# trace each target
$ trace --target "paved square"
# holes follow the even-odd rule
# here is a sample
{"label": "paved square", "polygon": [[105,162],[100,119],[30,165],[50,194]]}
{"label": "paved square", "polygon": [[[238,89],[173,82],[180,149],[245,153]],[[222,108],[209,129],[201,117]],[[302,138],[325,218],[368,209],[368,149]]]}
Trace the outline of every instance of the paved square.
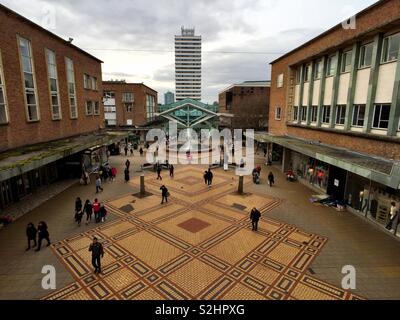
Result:
{"label": "paved square", "polygon": [[[351,293],[310,276],[307,271],[312,262],[321,252],[328,239],[316,234],[308,233],[293,226],[263,217],[260,222],[258,232],[252,232],[249,220],[249,211],[256,206],[264,214],[281,205],[281,200],[253,193],[242,196],[235,193],[236,177],[221,170],[214,170],[215,183],[211,188],[205,185],[202,177],[205,167],[186,166],[176,169],[175,180],[165,176],[163,181],[157,181],[155,175],[146,178],[146,189],[152,196],[141,199],[133,195],[123,195],[107,202],[108,209],[119,218],[100,227],[53,244],[53,251],[73,275],[75,282],[43,299],[138,299],[178,299],[218,299],[222,300],[271,299],[361,299]],[[95,234],[104,245],[103,275],[93,275],[88,245]],[[160,187],[163,183],[169,188],[171,195],[169,203],[161,206]],[[137,188],[140,181],[136,178],[131,183]]]}

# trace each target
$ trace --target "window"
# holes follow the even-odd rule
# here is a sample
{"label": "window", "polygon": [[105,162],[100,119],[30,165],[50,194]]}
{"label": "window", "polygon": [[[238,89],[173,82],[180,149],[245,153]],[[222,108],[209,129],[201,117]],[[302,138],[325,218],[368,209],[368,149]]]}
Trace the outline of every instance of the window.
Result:
{"label": "window", "polygon": [[84,89],[91,89],[91,78],[88,74],[84,74]]}
{"label": "window", "polygon": [[1,56],[1,51],[0,54],[0,124],[7,124],[9,120],[8,119],[8,112],[6,95],[5,88],[5,83],[3,69],[2,61]]}
{"label": "window", "polygon": [[314,79],[316,80],[321,78],[322,76],[322,60],[320,60],[315,63],[314,72]]}
{"label": "window", "polygon": [[331,123],[330,122],[330,116],[331,110],[331,106],[327,105],[325,105],[324,107],[323,105],[322,114],[322,123],[327,124]]}
{"label": "window", "polygon": [[307,108],[306,106],[302,106],[301,109],[301,121],[307,121]]}
{"label": "window", "polygon": [[133,104],[131,103],[125,103],[126,112],[132,112],[133,110]]}
{"label": "window", "polygon": [[92,101],[87,101],[86,104],[86,115],[93,115],[93,105]]}
{"label": "window", "polygon": [[341,72],[343,73],[350,72],[351,68],[352,53],[351,49],[350,51],[344,52],[342,56]]}
{"label": "window", "polygon": [[71,119],[75,119],[78,117],[78,113],[76,99],[75,79],[74,72],[74,67],[72,59],[66,58],[67,79],[68,87],[69,98],[70,108],[70,115]]}
{"label": "window", "polygon": [[368,43],[370,44],[363,45],[360,49],[359,68],[361,68],[370,67],[372,63],[373,45],[375,45],[372,43]]}
{"label": "window", "polygon": [[331,56],[327,59],[327,71],[326,76],[334,76],[336,72],[337,62],[337,56],[335,55]]}
{"label": "window", "polygon": [[100,115],[100,106],[99,102],[95,101],[97,102],[94,102],[94,115]]}
{"label": "window", "polygon": [[279,74],[277,78],[277,88],[282,88],[284,84],[284,76],[283,74]]}
{"label": "window", "polygon": [[24,81],[24,93],[25,93],[27,117],[28,121],[39,121],[40,119],[38,106],[37,99],[36,87],[35,72],[33,64],[32,55],[31,45],[30,41],[22,38],[18,38],[22,66]]}
{"label": "window", "polygon": [[383,42],[382,55],[382,62],[388,62],[397,60],[399,52],[400,44],[400,33],[398,33],[385,38],[384,38]]}
{"label": "window", "polygon": [[104,91],[103,96],[106,99],[115,99],[115,92],[111,91]]}
{"label": "window", "polygon": [[378,104],[374,107],[373,128],[380,129],[387,129],[389,124],[389,120],[391,104]]}
{"label": "window", "polygon": [[91,77],[91,86],[92,90],[96,90],[97,92],[97,78],[95,77]]}
{"label": "window", "polygon": [[353,112],[353,116],[352,125],[358,127],[362,127],[364,126],[365,114],[366,105],[354,105]]}
{"label": "window", "polygon": [[61,120],[61,112],[59,96],[58,81],[57,69],[56,60],[56,56],[54,52],[46,48],[45,54],[46,52],[47,69],[49,81],[50,98],[52,117],[53,120]]}
{"label": "window", "polygon": [[276,107],[275,112],[275,119],[277,120],[281,120],[281,107]]}
{"label": "window", "polygon": [[294,106],[293,109],[293,115],[292,117],[294,122],[297,122],[298,120],[299,112],[299,108],[298,106]]}
{"label": "window", "polygon": [[310,64],[309,64],[305,66],[304,71],[304,81],[307,82],[310,80],[310,68],[311,68]]}
{"label": "window", "polygon": [[336,124],[344,124],[346,120],[346,105],[337,105],[336,108]]}
{"label": "window", "polygon": [[148,95],[146,95],[146,106],[147,116],[147,120],[150,121],[154,120],[155,106],[155,100],[154,96]]}
{"label": "window", "polygon": [[301,80],[301,68],[298,68],[296,71],[296,84],[300,84]]}
{"label": "window", "polygon": [[318,106],[312,106],[311,109],[311,121],[312,123],[316,123],[317,122]]}
{"label": "window", "polygon": [[127,92],[123,93],[123,102],[134,102],[134,94],[130,92]]}

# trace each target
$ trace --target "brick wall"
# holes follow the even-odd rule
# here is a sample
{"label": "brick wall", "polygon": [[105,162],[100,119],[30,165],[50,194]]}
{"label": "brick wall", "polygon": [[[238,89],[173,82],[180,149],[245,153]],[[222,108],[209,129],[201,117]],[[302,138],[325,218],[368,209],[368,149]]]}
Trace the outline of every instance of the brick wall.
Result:
{"label": "brick wall", "polygon": [[[0,126],[0,151],[14,148],[25,145],[49,141],[80,134],[95,131],[104,126],[104,115],[102,105],[102,79],[101,62],[81,52],[65,42],[34,26],[19,16],[9,12],[0,7],[0,48],[4,70],[9,112],[9,124]],[[17,35],[30,40],[35,70],[40,116],[41,120],[33,123],[27,122],[26,117],[24,97],[24,89],[18,50]],[[52,119],[45,52],[45,47],[56,52],[59,92],[62,116],[62,120],[54,121]],[[65,57],[70,57],[74,61],[78,115],[78,119],[74,120],[70,119],[69,101],[66,74]],[[85,104],[87,100],[100,102],[100,116],[85,116]],[[97,77],[98,89],[97,91],[83,89],[83,78],[84,73]]]}

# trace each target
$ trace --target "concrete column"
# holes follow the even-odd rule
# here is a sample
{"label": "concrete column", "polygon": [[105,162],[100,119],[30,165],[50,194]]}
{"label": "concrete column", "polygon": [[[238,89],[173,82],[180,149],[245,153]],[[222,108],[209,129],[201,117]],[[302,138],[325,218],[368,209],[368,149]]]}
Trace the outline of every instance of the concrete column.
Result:
{"label": "concrete column", "polygon": [[334,77],[333,84],[332,100],[330,114],[330,128],[334,128],[335,124],[336,112],[336,108],[338,96],[339,85],[341,73],[342,54],[342,50],[337,51],[337,64]]}
{"label": "concrete column", "polygon": [[324,100],[325,90],[326,77],[327,67],[327,58],[325,55],[322,61],[322,73],[320,81],[320,88],[318,104],[317,119],[317,127],[321,127],[322,117],[322,109]]}
{"label": "concrete column", "polygon": [[239,176],[238,192],[239,194],[243,194],[244,192],[244,176]]}
{"label": "concrete column", "polygon": [[308,126],[310,125],[311,121],[311,109],[313,97],[314,85],[314,81],[315,65],[316,61],[313,61],[311,65],[311,71],[309,86],[309,93],[307,107],[307,117],[306,122]]}
{"label": "concrete column", "polygon": [[283,150],[282,167],[282,172],[284,173],[288,171],[290,166],[290,149],[284,148]]}
{"label": "concrete column", "polygon": [[301,110],[303,103],[304,84],[304,71],[305,65],[302,65],[300,68],[300,90],[299,95],[298,112],[298,119],[297,123],[300,124],[301,124]]}
{"label": "concrete column", "polygon": [[140,177],[140,193],[141,195],[145,195],[146,191],[145,190],[145,177],[143,173]]}
{"label": "concrete column", "polygon": [[397,60],[397,64],[395,78],[394,87],[391,106],[389,122],[388,131],[388,135],[391,136],[396,136],[399,128],[400,110],[400,49],[399,51]]}
{"label": "concrete column", "polygon": [[363,132],[368,133],[371,131],[373,115],[374,105],[376,94],[380,63],[381,59],[381,55],[383,39],[383,34],[379,34],[375,36],[372,60],[368,90],[366,107],[365,114],[365,118]]}
{"label": "concrete column", "polygon": [[359,56],[361,44],[362,43],[358,42],[353,45],[352,54],[351,68],[350,75],[350,80],[348,92],[346,111],[344,130],[350,130],[352,119],[354,100],[356,86],[359,61]]}

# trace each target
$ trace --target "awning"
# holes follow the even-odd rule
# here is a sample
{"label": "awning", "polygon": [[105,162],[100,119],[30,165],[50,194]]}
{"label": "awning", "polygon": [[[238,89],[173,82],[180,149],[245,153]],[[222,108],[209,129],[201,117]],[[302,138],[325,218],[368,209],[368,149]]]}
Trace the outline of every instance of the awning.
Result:
{"label": "awning", "polygon": [[308,156],[353,173],[395,189],[400,189],[400,163],[395,161],[365,154],[358,153],[350,150],[323,144],[316,142],[312,142],[289,136],[276,136],[265,133],[255,133],[255,140],[259,142],[271,142],[282,146],[289,149]]}

